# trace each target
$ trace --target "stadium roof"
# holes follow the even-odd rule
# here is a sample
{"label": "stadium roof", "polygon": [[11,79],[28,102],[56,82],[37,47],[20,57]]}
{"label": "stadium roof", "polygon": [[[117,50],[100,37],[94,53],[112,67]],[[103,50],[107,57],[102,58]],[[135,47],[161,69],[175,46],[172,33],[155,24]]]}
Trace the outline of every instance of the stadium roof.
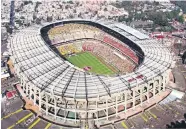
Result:
{"label": "stadium roof", "polygon": [[125,24],[120,23],[116,23],[115,26],[133,35],[139,39],[142,39],[140,40],[145,39],[149,39],[149,36],[146,35],[142,33],[137,30],[125,25]]}
{"label": "stadium roof", "polygon": [[65,97],[72,98],[81,99],[94,98],[120,92],[130,87],[134,87],[138,84],[142,83],[146,80],[152,79],[168,69],[169,69],[172,62],[172,56],[168,49],[161,44],[157,41],[152,39],[148,39],[142,40],[139,39],[134,42],[139,45],[140,45],[145,54],[145,58],[142,64],[134,72],[116,77],[108,77],[84,72],[74,68],[67,63],[48,46],[46,44],[42,38],[38,33],[40,26],[26,28],[15,34],[11,40],[10,45],[11,49],[12,57],[17,69],[18,73],[25,76],[30,84],[33,84],[46,92],[51,92],[56,95],[67,96]]}

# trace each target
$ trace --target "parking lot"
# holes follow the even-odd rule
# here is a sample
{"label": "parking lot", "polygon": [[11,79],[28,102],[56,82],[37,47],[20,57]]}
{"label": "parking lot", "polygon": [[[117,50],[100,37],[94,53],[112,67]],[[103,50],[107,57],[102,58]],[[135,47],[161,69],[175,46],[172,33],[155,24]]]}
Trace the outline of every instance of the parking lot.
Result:
{"label": "parking lot", "polygon": [[138,128],[166,128],[168,123],[169,125],[171,122],[175,122],[178,120],[183,120],[184,118],[184,114],[186,110],[186,102],[185,102],[182,100],[178,101],[175,101],[164,105],[158,104],[151,108],[141,113],[126,120],[125,120],[112,124],[102,127],[100,128],[103,129],[121,129]]}
{"label": "parking lot", "polygon": [[[101,127],[101,129],[114,129],[112,128],[118,129],[139,128],[162,128],[162,127],[166,128],[166,124],[170,124],[171,122],[175,122],[175,121],[184,119],[184,114],[186,110],[186,104],[185,102],[184,104],[182,100],[178,101],[175,101],[165,105],[162,105],[158,104],[150,109],[149,109],[144,112],[130,118],[104,127]],[[2,116],[1,120],[2,126],[1,124],[2,129],[21,128],[29,128],[27,129],[36,128],[34,129],[43,128],[55,128],[60,129],[62,127],[55,125],[54,125],[45,121],[40,118],[36,117],[32,112],[27,110],[23,110],[21,107],[23,103],[18,99],[12,102],[11,105],[12,108],[8,108],[6,109],[10,111],[8,112],[7,112]]]}
{"label": "parking lot", "polygon": [[[25,110],[22,108],[24,104],[20,97],[18,96],[11,99],[5,99],[5,96],[4,98],[1,102],[2,107],[0,108],[2,109],[1,116],[1,128],[4,129],[15,129],[19,128],[36,129],[45,129],[52,128],[59,129],[64,128],[62,129],[67,129],[67,127],[62,127],[58,125],[56,125],[42,119],[43,118],[38,117],[32,112],[29,110]],[[12,87],[13,89],[15,88],[13,87]]]}
{"label": "parking lot", "polygon": [[1,128],[4,129],[21,128],[26,128],[30,129],[34,128],[36,129],[43,128],[48,129],[51,125],[52,124],[45,121],[40,118],[35,116],[33,112],[26,110],[24,110],[21,108],[15,111],[13,111],[5,116],[1,118]]}
{"label": "parking lot", "polygon": [[[5,97],[2,99],[1,104],[2,105],[1,110],[2,108],[1,117],[1,128],[3,129],[20,128],[27,128],[29,129],[34,128],[38,129],[39,128],[46,128],[46,129],[50,127],[51,125],[51,123],[49,123],[35,116],[35,114],[28,110],[25,110],[22,108],[24,104],[20,97],[18,95],[10,99],[8,99]],[[15,88],[11,86],[7,86],[3,88],[6,90],[15,90]]]}

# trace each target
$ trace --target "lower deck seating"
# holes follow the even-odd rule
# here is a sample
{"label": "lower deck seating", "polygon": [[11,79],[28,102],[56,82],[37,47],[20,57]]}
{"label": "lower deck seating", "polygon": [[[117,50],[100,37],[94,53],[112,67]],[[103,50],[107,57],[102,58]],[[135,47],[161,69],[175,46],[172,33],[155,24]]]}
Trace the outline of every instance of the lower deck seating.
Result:
{"label": "lower deck seating", "polygon": [[138,64],[138,58],[134,53],[131,49],[130,51],[130,48],[128,48],[123,45],[122,45],[111,38],[107,36],[104,36],[104,37],[103,41],[108,44],[118,49],[124,54],[128,56],[130,58],[137,64]]}
{"label": "lower deck seating", "polygon": [[135,64],[131,61],[129,60],[127,56],[126,56],[116,49],[106,44],[99,42],[101,41],[93,40],[89,39],[89,40],[76,41],[72,43],[59,46],[60,47],[57,47],[59,51],[62,55],[65,55],[74,53],[78,53],[82,51],[89,51],[102,58],[106,62],[117,69],[119,72],[123,73],[127,73],[132,72],[135,67]]}
{"label": "lower deck seating", "polygon": [[122,73],[132,72],[135,67],[135,65],[130,61],[129,61],[127,57],[123,56],[123,58],[120,57],[116,54],[114,53],[118,52],[118,51],[111,48],[111,47],[101,43],[98,41],[86,41],[82,46],[83,50],[87,51],[91,51],[93,53],[97,55],[103,59],[109,64],[115,67],[116,68]]}
{"label": "lower deck seating", "polygon": [[69,54],[76,53],[80,52],[80,50],[78,50],[76,46],[73,44],[65,44],[67,45],[62,45],[58,47],[59,52],[63,55]]}

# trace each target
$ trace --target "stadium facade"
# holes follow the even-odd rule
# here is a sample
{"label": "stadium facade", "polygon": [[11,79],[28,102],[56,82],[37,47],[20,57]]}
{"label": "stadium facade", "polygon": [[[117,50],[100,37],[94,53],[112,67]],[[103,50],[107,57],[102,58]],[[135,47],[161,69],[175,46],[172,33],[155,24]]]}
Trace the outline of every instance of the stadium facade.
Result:
{"label": "stadium facade", "polygon": [[[169,74],[173,65],[173,57],[169,49],[159,42],[153,39],[149,38],[149,36],[121,23],[84,20],[75,19],[73,20],[66,20],[41,26],[35,26],[24,29],[14,35],[9,45],[11,54],[11,58],[14,63],[14,67],[17,75],[20,79],[21,86],[26,95],[39,107],[39,111],[44,115],[42,116],[61,124],[71,125],[76,123],[78,127],[88,123],[90,129],[91,128],[104,124],[108,122],[123,119],[122,116],[132,109],[134,110],[140,106],[142,106],[158,96],[166,90],[166,86],[169,81]],[[78,24],[83,24],[97,28],[105,32],[105,34],[112,36],[120,44],[127,46],[126,55],[127,57],[137,64],[137,66],[133,72],[123,75],[119,74],[114,76],[106,76],[89,73],[77,68],[65,60],[56,52],[56,48],[51,45],[51,41],[48,36],[47,33],[50,29],[59,26],[71,23]],[[100,38],[96,40],[103,40],[102,42],[106,42],[96,34],[96,33],[87,31],[82,33],[78,36],[69,35],[63,42],[63,44],[72,40],[87,39],[95,39],[98,37]],[[134,54],[127,54],[127,51],[131,52]]]}

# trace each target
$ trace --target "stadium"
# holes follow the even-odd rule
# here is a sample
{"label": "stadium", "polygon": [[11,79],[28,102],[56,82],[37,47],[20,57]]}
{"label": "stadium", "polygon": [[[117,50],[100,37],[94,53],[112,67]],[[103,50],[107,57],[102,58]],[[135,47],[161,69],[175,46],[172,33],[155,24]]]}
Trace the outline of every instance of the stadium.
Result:
{"label": "stadium", "polygon": [[163,98],[162,94],[166,92],[166,86],[169,82],[171,69],[173,66],[173,56],[170,50],[161,43],[151,38],[147,35],[122,23],[85,20],[79,19],[65,20],[53,23],[49,23],[41,26],[35,26],[24,29],[14,35],[9,45],[11,55],[11,59],[14,63],[15,72],[20,79],[21,88],[30,100],[39,107],[39,112],[41,112],[43,117],[60,124],[65,125],[81,127],[86,125],[90,128],[98,127],[102,125],[124,119],[131,115],[135,114],[137,109],[146,105],[152,101],[156,101],[159,96]]}

